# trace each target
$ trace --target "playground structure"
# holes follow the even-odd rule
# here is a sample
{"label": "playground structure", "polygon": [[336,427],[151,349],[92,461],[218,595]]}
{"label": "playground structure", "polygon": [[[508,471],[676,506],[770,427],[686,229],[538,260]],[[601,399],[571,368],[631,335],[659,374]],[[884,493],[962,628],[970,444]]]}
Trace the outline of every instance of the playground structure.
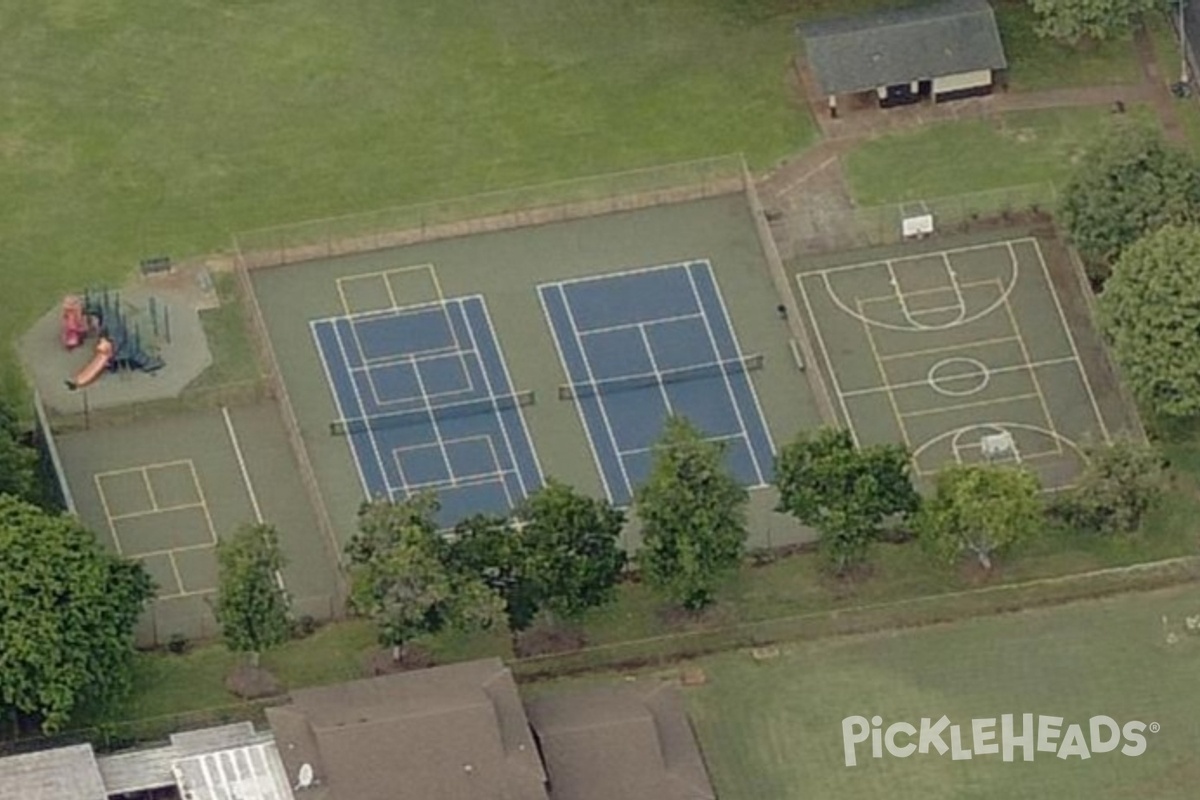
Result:
{"label": "playground structure", "polygon": [[74,390],[92,384],[107,371],[138,371],[153,373],[163,368],[166,364],[158,354],[157,339],[170,344],[170,326],[168,306],[159,304],[154,297],[149,298],[145,312],[151,329],[142,334],[142,308],[132,307],[123,309],[119,292],[104,289],[86,292],[83,298],[72,296],[63,300],[61,339],[67,349],[78,347],[92,332],[98,337],[93,357],[72,379],[66,380],[67,388]]}

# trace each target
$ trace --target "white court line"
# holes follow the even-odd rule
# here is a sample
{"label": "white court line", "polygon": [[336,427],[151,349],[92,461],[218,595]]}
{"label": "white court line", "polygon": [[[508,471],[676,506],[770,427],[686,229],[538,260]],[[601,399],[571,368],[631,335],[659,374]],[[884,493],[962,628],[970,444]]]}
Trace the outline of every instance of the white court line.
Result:
{"label": "white court line", "polygon": [[[448,301],[440,306],[447,328],[452,340],[450,344],[418,351],[423,354],[449,354],[462,351],[461,345],[454,329],[447,310]],[[409,354],[399,354],[389,353],[385,355],[371,358],[367,358],[358,330],[358,322],[348,319],[347,324],[351,331],[363,365],[369,367],[381,361],[389,361],[396,358],[402,358]],[[368,320],[361,324],[366,324],[399,318],[406,314],[394,314],[388,317],[382,317],[378,320]],[[424,310],[419,313],[428,313],[433,307]]]}
{"label": "white court line", "polygon": [[[597,392],[596,405],[600,412],[601,418],[614,452],[619,454],[620,449],[615,438],[615,433],[611,425],[603,398],[599,394],[598,382],[593,371],[582,339],[579,338],[579,332],[569,300],[563,288],[559,285],[558,289],[573,334],[577,343],[589,382]],[[624,464],[618,454],[617,460],[620,472],[629,495],[633,496],[633,487]]]}
{"label": "white court line", "polygon": [[264,520],[258,501],[231,417],[228,407],[222,406],[221,410],[224,420],[226,429],[235,453],[241,475],[250,500],[255,519],[258,524],[262,524]]}
{"label": "white court line", "polygon": [[[506,418],[498,404],[487,365],[483,357],[478,357],[479,365],[488,394],[493,397],[495,417],[509,453],[509,457],[517,475],[519,485],[524,497],[529,497],[530,490],[519,467],[519,462],[507,429]],[[517,388],[512,379],[501,343],[492,321],[485,299],[480,295],[476,295],[471,298],[477,300],[487,326],[492,345],[500,362],[502,374],[509,392],[515,395]],[[533,439],[530,434],[522,409],[518,403],[515,408],[524,438],[530,452],[537,474],[536,479],[540,486],[544,481],[544,477]],[[478,343],[471,319],[464,304],[462,309],[464,322],[473,348],[478,352]]]}
{"label": "white court line", "polygon": [[[331,374],[316,328],[319,321],[311,321],[310,327],[313,338],[327,381],[328,386],[338,411],[338,417],[342,419],[347,418]],[[347,438],[347,446],[350,451],[363,491],[363,495],[368,498],[373,497],[353,443]],[[327,321],[323,323],[328,325],[336,337],[336,326]],[[348,379],[353,383],[355,377],[351,374]]]}
{"label": "white court line", "polygon": [[[940,250],[933,250],[919,254],[892,259],[891,261],[896,262],[916,260],[941,254],[947,257],[959,253],[999,248],[1006,244],[1012,244],[1037,241],[1031,237],[1024,237],[1019,239],[1005,240],[977,245]],[[798,276],[812,276],[825,275],[883,265],[884,261],[874,260],[807,271],[798,274]]]}
{"label": "white court line", "polygon": [[146,517],[151,515],[168,513],[193,509],[202,508],[201,502],[193,502],[164,507],[158,507],[142,511],[128,512],[123,514],[119,514],[112,517],[114,521]]}
{"label": "white court line", "polygon": [[309,323],[331,323],[344,320],[349,322],[362,321],[369,321],[373,318],[390,318],[415,314],[431,309],[444,306],[448,301],[440,300],[425,301],[404,306],[379,309],[349,314],[336,314],[312,319]]}
{"label": "white court line", "polygon": [[453,479],[453,471],[441,432],[440,427],[431,399],[427,394],[419,371],[414,368],[418,388],[421,394],[424,408],[428,414],[430,423],[448,476]]}
{"label": "white court line", "polygon": [[[746,440],[748,448],[750,444],[745,433],[734,433],[703,437],[704,441],[716,442],[721,441],[727,441]],[[618,451],[621,456],[632,455],[637,455],[654,452],[662,448],[658,443],[644,447],[634,448]]]}
{"label": "white court line", "polygon": [[702,318],[703,314],[699,312],[695,312],[645,321],[634,322],[593,328],[578,332],[580,336],[587,336],[637,328],[641,328],[652,325],[657,325]]}
{"label": "white court line", "polygon": [[[365,432],[371,449],[375,456],[376,463],[380,471],[380,477],[384,485],[385,490],[390,490],[390,482],[383,461],[379,446],[373,430],[369,430]],[[368,416],[363,399],[353,376],[348,376],[354,396],[362,417]],[[332,329],[343,359],[343,363],[348,364],[349,362],[344,342],[336,325]],[[358,454],[351,444],[352,452],[357,460]],[[372,493],[368,490],[367,497],[373,497]],[[347,417],[343,414],[343,418]]]}
{"label": "white court line", "polygon": [[[804,278],[808,273],[796,274],[796,281],[809,318],[812,322],[813,333],[826,365],[828,373],[840,406],[847,429],[852,437],[856,448],[861,446],[853,419],[850,414],[846,401],[846,397],[843,393],[821,331],[821,325],[814,311],[804,285]],[[832,292],[832,288],[828,284],[828,276],[818,276],[823,280],[827,292]]]}
{"label": "white court line", "polygon": [[673,415],[674,411],[663,380],[663,376],[658,367],[654,356],[652,347],[644,327],[639,326],[638,330],[640,335],[653,371],[659,391],[668,415]]}
{"label": "white court line", "polygon": [[880,360],[884,362],[918,357],[962,350],[968,348],[990,347],[1005,344],[1011,344],[1017,341],[1016,335],[976,340],[967,342],[888,354],[881,354]]}
{"label": "white court line", "polygon": [[[721,374],[724,383],[739,426],[744,435],[747,434],[748,430],[728,372],[722,369]],[[714,356],[720,359],[721,352],[708,317],[705,313],[703,319],[705,330]],[[690,268],[685,270],[697,305],[703,310],[704,306],[699,294],[695,280]],[[755,471],[760,485],[765,484],[765,477],[761,466],[751,446],[750,452]],[[741,355],[739,350],[735,355]]]}
{"label": "white court line", "polygon": [[1025,393],[981,401],[958,404],[939,408],[932,408],[900,413],[899,416],[905,419],[916,417],[929,416],[980,407],[997,406],[1009,403],[1035,399],[1040,396],[1035,393]]}
{"label": "white court line", "polygon": [[[725,327],[729,334],[736,354],[739,359],[743,358],[744,354],[724,298],[710,263],[706,259],[703,263],[713,284],[714,294],[718,301]],[[773,457],[777,454],[774,438],[771,432],[767,418],[763,411],[753,379],[746,374],[746,382],[752,397],[757,413]],[[747,445],[751,452],[752,458],[757,462],[757,457],[749,437],[749,432],[744,427],[743,431],[747,438]],[[699,305],[703,312],[703,304]]]}
{"label": "white court line", "polygon": [[672,263],[633,268],[617,271],[604,272],[576,278],[571,278],[539,284],[538,288],[547,287],[563,287],[571,285],[601,281],[613,278],[644,274],[683,267],[696,263],[710,264],[708,260],[697,258]]}
{"label": "white court line", "polygon": [[[538,294],[544,318],[553,340],[564,376],[568,381],[572,381],[573,376],[568,366],[564,349],[548,310],[547,294],[552,289],[558,291],[561,298],[561,289],[556,285],[546,284],[538,287]],[[587,421],[583,411],[583,404],[577,400],[574,405],[582,427],[606,496],[611,500],[616,497],[608,483],[603,464],[600,458]],[[577,339],[576,343],[582,349],[581,343]],[[620,455],[618,450],[617,455],[618,463],[620,460]]]}
{"label": "white court line", "polygon": [[[875,387],[848,391],[844,396],[853,397],[875,394],[902,389],[917,388],[930,386],[930,381],[925,379],[896,383],[891,383]],[[991,375],[1003,374],[1056,365],[1075,362],[1074,357],[1064,357],[1056,359],[1050,359],[1028,364],[1020,364],[1001,367],[988,367],[987,372]]]}
{"label": "white court line", "polygon": [[1035,237],[1027,240],[1017,240],[1018,242],[1029,241],[1033,244],[1051,296],[1053,300],[1066,336],[1076,360],[1078,368],[1099,426],[1106,443],[1111,443],[1112,440],[1106,423],[1102,414],[1078,349],[1074,335],[1064,313],[1060,299],[1051,279],[1046,261],[1040,247],[1040,243]]}

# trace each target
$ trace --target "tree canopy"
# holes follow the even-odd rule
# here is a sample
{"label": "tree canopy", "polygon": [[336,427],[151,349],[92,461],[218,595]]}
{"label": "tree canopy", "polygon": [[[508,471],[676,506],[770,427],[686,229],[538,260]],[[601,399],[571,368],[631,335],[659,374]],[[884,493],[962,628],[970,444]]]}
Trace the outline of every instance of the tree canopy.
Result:
{"label": "tree canopy", "polygon": [[459,522],[444,553],[447,569],[468,579],[480,581],[502,600],[504,614],[511,632],[516,633],[529,627],[535,619],[541,604],[540,590],[534,573],[528,544],[507,518],[487,515],[477,515]]}
{"label": "tree canopy", "polygon": [[1163,417],[1184,418],[1200,415],[1200,228],[1170,226],[1153,233],[1130,247],[1120,258],[1099,301],[1099,320],[1130,388],[1146,410]]}
{"label": "tree canopy", "polygon": [[72,517],[48,513],[31,504],[7,495],[0,495],[0,702],[25,714],[40,716],[44,730],[51,731],[61,727],[78,707],[94,702],[109,702],[124,695],[129,688],[134,628],[155,587],[141,564],[124,560],[102,549],[93,534]]}
{"label": "tree canopy", "polygon": [[549,478],[543,487],[527,498],[515,512],[520,534],[526,543],[531,563],[531,572],[537,585],[541,606],[561,617],[574,618],[588,609],[602,605],[612,600],[626,564],[626,556],[620,545],[620,536],[626,515],[608,502],[583,495],[564,483]]}
{"label": "tree canopy", "polygon": [[965,553],[974,556],[983,569],[990,570],[996,555],[1033,536],[1039,529],[1043,520],[1043,510],[1039,495],[1040,485],[1035,475],[1022,467],[1003,465],[970,464],[949,466],[938,473],[935,497],[925,500],[914,519],[914,528],[920,540],[935,555],[952,563]]}
{"label": "tree canopy", "polygon": [[1039,35],[1074,44],[1084,39],[1103,40],[1115,38],[1128,34],[1141,14],[1154,8],[1157,0],[1029,0],[1030,5],[1040,19],[1037,31]]}
{"label": "tree canopy", "polygon": [[1156,446],[1129,439],[1117,439],[1108,445],[1087,447],[1087,464],[1073,488],[1056,494],[1052,507],[1054,513],[1069,524],[1084,531],[1105,534],[1129,533],[1138,530],[1146,516],[1157,504],[1165,489],[1165,463],[1162,453]]}
{"label": "tree canopy", "polygon": [[0,494],[6,494],[35,503],[40,497],[38,478],[38,452],[25,443],[18,415],[5,397],[0,396]]}
{"label": "tree canopy", "polygon": [[748,494],[724,465],[724,443],[705,440],[697,429],[681,417],[669,418],[655,450],[649,479],[635,493],[635,511],[643,523],[643,544],[637,558],[644,581],[687,609],[697,610],[713,602],[719,581],[739,565],[748,533],[744,519]]}
{"label": "tree canopy", "polygon": [[863,448],[856,447],[850,431],[824,427],[814,434],[803,432],[791,443],[782,448],[777,459],[775,477],[780,497],[778,510],[787,512],[819,532],[821,549],[838,575],[865,561],[871,544],[877,540],[886,517],[915,513],[920,500],[911,482],[909,453],[898,445],[879,445]]}
{"label": "tree canopy", "polygon": [[396,503],[380,500],[364,504],[359,513],[359,531],[347,545],[351,586],[350,605],[356,612],[372,619],[377,626],[380,643],[392,648],[393,658],[400,659],[403,645],[420,636],[436,633],[448,627],[469,628],[487,627],[498,619],[503,610],[503,602],[483,581],[451,571],[446,565],[445,543],[433,519],[438,507],[433,495],[417,495],[404,502]]}
{"label": "tree canopy", "polygon": [[1077,167],[1063,190],[1060,215],[1094,282],[1102,283],[1123,251],[1146,234],[1172,223],[1183,223],[1200,218],[1200,171],[1191,155],[1165,144],[1158,130],[1144,125],[1118,125],[1103,136],[1080,159]]}
{"label": "tree canopy", "polygon": [[285,642],[290,637],[289,598],[277,578],[285,563],[279,544],[278,533],[272,525],[246,525],[218,544],[218,588],[216,614],[225,642],[231,651],[250,653],[252,664],[257,665],[259,655],[265,650]]}

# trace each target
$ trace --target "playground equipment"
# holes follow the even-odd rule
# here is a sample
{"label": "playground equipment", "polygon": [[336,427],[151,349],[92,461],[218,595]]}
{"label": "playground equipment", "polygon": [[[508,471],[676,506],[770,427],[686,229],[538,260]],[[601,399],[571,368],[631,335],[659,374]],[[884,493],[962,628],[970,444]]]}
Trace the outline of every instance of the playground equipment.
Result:
{"label": "playground equipment", "polygon": [[[73,390],[95,382],[105,371],[134,370],[152,373],[166,365],[157,352],[157,348],[143,338],[140,322],[140,309],[133,309],[132,320],[130,311],[123,310],[119,292],[105,290],[86,292],[81,304],[83,326],[79,343],[89,330],[96,330],[99,337],[92,360],[72,379],[67,381],[67,387]],[[169,315],[165,305],[160,306],[152,296],[147,309],[153,337],[170,343]],[[64,343],[65,337],[66,306],[64,302]]]}
{"label": "playground equipment", "polygon": [[113,342],[102,335],[98,340],[93,357],[73,379],[67,381],[67,387],[73,390],[85,387],[96,381],[105,370],[109,368],[113,358],[114,348]]}
{"label": "playground equipment", "polygon": [[84,310],[84,303],[78,296],[70,295],[63,299],[62,308],[61,340],[66,349],[71,350],[80,345],[86,337],[89,329],[88,323]]}

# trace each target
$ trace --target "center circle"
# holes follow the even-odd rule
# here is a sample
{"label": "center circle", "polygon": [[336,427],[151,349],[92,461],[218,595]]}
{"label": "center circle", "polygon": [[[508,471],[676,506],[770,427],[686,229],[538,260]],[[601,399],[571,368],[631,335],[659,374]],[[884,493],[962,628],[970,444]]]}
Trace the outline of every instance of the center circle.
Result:
{"label": "center circle", "polygon": [[938,361],[931,366],[927,374],[927,381],[933,390],[945,396],[960,397],[975,394],[981,391],[988,385],[990,378],[990,371],[986,365],[976,359],[963,357],[953,357]]}

